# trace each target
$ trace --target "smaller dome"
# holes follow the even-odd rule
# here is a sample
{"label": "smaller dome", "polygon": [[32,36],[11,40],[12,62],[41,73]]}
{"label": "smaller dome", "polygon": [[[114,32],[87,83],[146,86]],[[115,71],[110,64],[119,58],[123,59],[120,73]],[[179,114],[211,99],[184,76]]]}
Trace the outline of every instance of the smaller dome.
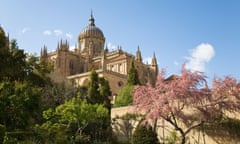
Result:
{"label": "smaller dome", "polygon": [[95,37],[104,39],[104,35],[102,31],[97,27],[95,26],[94,19],[91,13],[91,16],[89,20],[89,25],[82,30],[79,36],[80,39],[90,37]]}

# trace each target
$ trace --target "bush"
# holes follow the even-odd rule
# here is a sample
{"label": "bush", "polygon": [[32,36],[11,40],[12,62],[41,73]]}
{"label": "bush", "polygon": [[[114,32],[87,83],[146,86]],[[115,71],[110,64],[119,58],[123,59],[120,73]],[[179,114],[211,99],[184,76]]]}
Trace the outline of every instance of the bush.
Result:
{"label": "bush", "polygon": [[131,144],[159,144],[159,143],[156,132],[153,131],[152,128],[147,128],[147,127],[142,125],[138,125],[138,126],[135,131],[132,137],[132,139]]}
{"label": "bush", "polygon": [[2,144],[4,139],[6,129],[5,126],[0,124],[0,144]]}
{"label": "bush", "polygon": [[42,141],[35,133],[31,132],[22,131],[19,131],[15,132],[6,132],[5,135],[4,139],[3,144],[13,144],[20,143],[18,144],[25,143],[30,141],[34,142],[33,141],[36,143],[41,143]]}
{"label": "bush", "polygon": [[128,105],[132,104],[133,98],[132,93],[134,86],[132,85],[127,85],[121,89],[116,97],[114,105],[114,107],[128,106]]}

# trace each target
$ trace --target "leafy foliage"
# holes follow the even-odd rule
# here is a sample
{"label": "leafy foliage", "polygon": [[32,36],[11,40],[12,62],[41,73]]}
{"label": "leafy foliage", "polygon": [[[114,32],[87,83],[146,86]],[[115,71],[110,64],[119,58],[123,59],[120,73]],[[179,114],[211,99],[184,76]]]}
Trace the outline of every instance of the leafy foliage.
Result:
{"label": "leafy foliage", "polygon": [[90,77],[90,82],[89,80],[88,86],[87,101],[92,104],[104,104],[104,105],[107,109],[108,107],[109,113],[111,108],[110,97],[112,93],[109,84],[107,80],[103,78],[99,78],[97,72],[93,70],[92,71]]}
{"label": "leafy foliage", "polygon": [[127,85],[125,86],[121,89],[116,97],[114,104],[114,107],[128,106],[128,105],[132,104],[133,100],[132,92],[134,87],[133,85]]}
{"label": "leafy foliage", "polygon": [[52,65],[47,63],[44,61],[39,61],[37,57],[33,55],[29,55],[27,58],[26,64],[27,66],[25,72],[26,70],[27,75],[26,79],[31,85],[35,85],[40,87],[44,87],[48,85],[51,85],[51,81],[47,74],[49,74],[53,68],[53,66]]}
{"label": "leafy foliage", "polygon": [[110,100],[111,92],[110,87],[108,81],[103,78],[99,78],[97,73],[94,70],[91,72],[90,79],[88,86],[88,90],[87,99],[88,103],[93,104],[103,104],[104,107],[108,109],[109,112],[107,117],[102,118],[98,118],[98,120],[94,122],[89,123],[89,124],[86,128],[86,132],[91,135],[91,139],[95,140],[96,141],[100,141],[98,140],[103,139],[105,140],[110,138],[108,137],[111,137],[110,115],[111,105]]}
{"label": "leafy foliage", "polygon": [[32,143],[42,143],[42,139],[40,137],[39,138],[37,134],[33,132],[23,131],[18,131],[14,132],[6,132],[6,134],[4,138],[3,144],[12,144],[19,143],[17,144]]}
{"label": "leafy foliage", "polygon": [[42,61],[38,62],[38,58],[36,56],[30,55],[29,56],[23,51],[25,50],[19,49],[19,48],[16,40],[11,40],[9,44],[8,40],[4,32],[1,32],[0,35],[0,65],[1,69],[0,74],[0,81],[6,80],[11,81],[27,81],[33,85],[44,86],[45,83],[50,81],[50,79],[45,75],[48,73],[52,70],[52,66]]}
{"label": "leafy foliage", "polygon": [[92,104],[100,103],[101,99],[99,89],[99,82],[98,73],[97,75],[96,71],[93,70],[91,73],[90,78],[90,80],[88,84],[88,101]]}
{"label": "leafy foliage", "polygon": [[138,126],[135,131],[132,138],[131,144],[159,144],[159,143],[156,132],[153,131],[151,127],[149,127],[149,128],[143,125],[138,125]]}
{"label": "leafy foliage", "polygon": [[128,106],[128,105],[132,104],[133,98],[132,93],[134,85],[140,85],[140,82],[138,77],[138,73],[134,65],[134,60],[132,59],[130,67],[128,74],[127,81],[127,85],[125,86],[121,89],[116,97],[114,104],[114,107]]}
{"label": "leafy foliage", "polygon": [[[51,83],[50,79],[47,77],[47,73],[49,73],[52,67],[46,63],[40,62],[36,56],[29,55],[24,52],[25,51],[19,48],[16,40],[9,40],[5,35],[4,31],[0,28],[0,84],[0,124],[4,125],[9,133],[13,133],[19,131],[31,131],[35,124],[41,122],[42,118],[41,115],[42,109],[40,108],[41,102],[42,88]],[[13,141],[16,138],[12,138]]]}
{"label": "leafy foliage", "polygon": [[25,77],[26,73],[25,72],[26,65],[25,61],[26,55],[25,55],[23,50],[21,50],[18,48],[16,40],[12,40],[10,44],[10,46],[6,45],[0,48],[0,55],[1,59],[0,63],[1,69],[0,76],[0,80],[7,80],[5,79],[12,81],[16,80],[20,80],[22,81]]}
{"label": "leafy foliage", "polygon": [[6,126],[7,130],[22,129],[26,129],[37,121],[38,121],[39,116],[38,115],[40,107],[39,102],[40,96],[40,92],[38,88],[32,87],[27,84],[29,83],[21,83],[17,82],[13,83],[9,82],[3,82],[1,83],[0,84],[0,122]]}
{"label": "leafy foliage", "polygon": [[112,93],[110,88],[109,83],[106,79],[102,78],[99,78],[99,85],[100,83],[99,91],[101,99],[101,103],[105,105],[104,106],[109,110],[110,113],[111,108],[111,104],[110,99],[111,93]]}
{"label": "leafy foliage", "polygon": [[[83,136],[83,131],[89,123],[94,122],[100,118],[103,118],[108,116],[108,111],[103,105],[97,104],[89,104],[78,95],[78,97],[74,98],[73,98],[58,106],[54,109],[49,109],[43,112],[43,116],[47,121],[43,124],[41,126],[37,126],[37,128],[41,131],[42,129],[42,132],[47,141],[56,141],[56,138],[60,137],[63,138],[57,141],[60,142],[66,142],[66,141],[71,138],[66,136]],[[73,132],[71,128],[75,129]],[[65,129],[62,132],[61,129]],[[69,134],[66,133],[71,133]]]}
{"label": "leafy foliage", "polygon": [[137,70],[136,69],[134,64],[134,60],[132,59],[129,71],[128,72],[127,80],[127,84],[132,85],[139,85],[140,83]]}
{"label": "leafy foliage", "polygon": [[166,141],[167,144],[174,144],[178,143],[178,139],[176,131],[172,131],[165,141]]}
{"label": "leafy foliage", "polygon": [[5,126],[0,124],[0,143],[2,143],[3,142],[6,130]]}

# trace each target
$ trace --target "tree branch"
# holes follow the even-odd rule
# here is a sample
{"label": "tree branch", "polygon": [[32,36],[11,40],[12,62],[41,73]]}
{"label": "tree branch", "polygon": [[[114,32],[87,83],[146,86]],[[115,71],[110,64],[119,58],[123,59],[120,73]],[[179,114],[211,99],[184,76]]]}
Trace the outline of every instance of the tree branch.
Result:
{"label": "tree branch", "polygon": [[200,126],[204,123],[203,122],[202,120],[201,122],[188,128],[184,133],[185,133],[186,136],[191,130]]}

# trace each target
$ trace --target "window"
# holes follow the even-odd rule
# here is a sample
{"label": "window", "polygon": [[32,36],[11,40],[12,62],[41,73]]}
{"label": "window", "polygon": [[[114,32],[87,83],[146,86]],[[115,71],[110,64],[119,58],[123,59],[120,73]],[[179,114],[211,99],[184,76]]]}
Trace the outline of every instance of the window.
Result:
{"label": "window", "polygon": [[72,60],[71,60],[69,64],[69,66],[70,70],[74,70],[74,64]]}
{"label": "window", "polygon": [[119,87],[121,87],[125,84],[121,81],[119,81],[118,84]]}

